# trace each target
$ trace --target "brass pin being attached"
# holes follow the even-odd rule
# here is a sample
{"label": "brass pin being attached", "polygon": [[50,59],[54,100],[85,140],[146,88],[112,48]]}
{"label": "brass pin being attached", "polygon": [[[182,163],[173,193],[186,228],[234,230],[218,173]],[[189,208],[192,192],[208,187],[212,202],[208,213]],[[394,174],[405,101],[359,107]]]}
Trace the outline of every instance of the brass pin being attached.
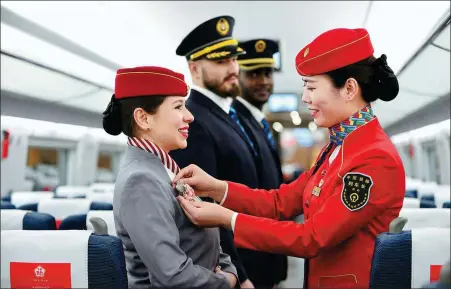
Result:
{"label": "brass pin being attached", "polygon": [[199,197],[194,194],[194,190],[188,185],[180,181],[178,181],[176,185],[176,189],[179,193],[179,195],[189,199],[191,200],[195,199],[200,202],[202,202],[202,201]]}

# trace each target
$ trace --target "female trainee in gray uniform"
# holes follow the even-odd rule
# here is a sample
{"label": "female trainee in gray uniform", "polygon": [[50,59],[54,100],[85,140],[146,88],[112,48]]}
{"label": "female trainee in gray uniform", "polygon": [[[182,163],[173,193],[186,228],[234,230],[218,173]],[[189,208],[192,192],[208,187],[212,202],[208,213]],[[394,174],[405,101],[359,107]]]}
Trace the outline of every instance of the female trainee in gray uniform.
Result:
{"label": "female trainee in gray uniform", "polygon": [[118,236],[123,243],[130,288],[220,288],[229,289],[236,285],[236,270],[228,255],[222,253],[218,228],[198,228],[187,219],[176,198],[179,193],[172,186],[172,180],[179,170],[178,166],[169,156],[168,151],[186,148],[189,125],[193,120],[193,115],[185,108],[185,98],[189,89],[185,82],[183,75],[162,67],[138,67],[117,70],[115,92],[103,116],[103,126],[106,132],[112,135],[123,133],[128,137],[128,146],[116,180],[113,207],[115,224]]}

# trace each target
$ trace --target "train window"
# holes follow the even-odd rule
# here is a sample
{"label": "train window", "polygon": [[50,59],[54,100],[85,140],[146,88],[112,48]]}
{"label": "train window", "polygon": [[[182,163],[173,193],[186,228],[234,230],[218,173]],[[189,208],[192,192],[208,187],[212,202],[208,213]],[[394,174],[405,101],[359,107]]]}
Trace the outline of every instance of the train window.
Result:
{"label": "train window", "polygon": [[97,167],[96,182],[104,182],[111,183],[115,181],[115,176],[116,178],[115,171],[115,159],[116,155],[114,153],[100,152],[99,154]]}
{"label": "train window", "polygon": [[26,174],[25,178],[33,183],[33,190],[53,190],[57,186],[66,184],[67,166],[67,150],[63,149],[46,148],[29,146],[28,150]]}

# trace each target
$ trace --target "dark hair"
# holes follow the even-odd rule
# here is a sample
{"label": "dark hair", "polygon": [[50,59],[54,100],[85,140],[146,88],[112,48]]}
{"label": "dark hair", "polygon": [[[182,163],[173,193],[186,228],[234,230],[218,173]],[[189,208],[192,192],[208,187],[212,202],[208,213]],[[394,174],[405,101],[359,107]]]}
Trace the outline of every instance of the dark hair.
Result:
{"label": "dark hair", "polygon": [[341,89],[349,78],[354,78],[358,83],[361,88],[363,99],[368,103],[375,101],[378,99],[385,101],[391,101],[399,94],[399,84],[396,76],[386,62],[387,57],[383,54],[382,56],[376,59],[374,56],[372,56],[356,63],[325,73],[332,80],[335,87]]}
{"label": "dark hair", "polygon": [[166,96],[147,96],[129,97],[118,100],[113,95],[111,100],[103,114],[103,128],[108,134],[115,135],[119,135],[122,131],[126,136],[133,137],[136,125],[133,114],[136,108],[141,108],[149,114],[155,114],[160,106],[165,100]]}

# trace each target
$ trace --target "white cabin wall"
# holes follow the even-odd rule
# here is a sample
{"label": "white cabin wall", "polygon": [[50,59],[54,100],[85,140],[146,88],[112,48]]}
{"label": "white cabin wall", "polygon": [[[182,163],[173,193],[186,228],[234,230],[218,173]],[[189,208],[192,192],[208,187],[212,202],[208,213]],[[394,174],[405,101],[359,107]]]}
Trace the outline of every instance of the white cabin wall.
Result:
{"label": "white cabin wall", "polygon": [[78,186],[82,186],[89,185],[95,181],[97,166],[98,157],[99,145],[98,141],[91,137],[83,137],[78,141],[73,157],[69,159],[73,162],[69,165],[73,167],[69,171],[72,176],[70,185]]}
{"label": "white cabin wall", "polygon": [[439,166],[440,172],[441,184],[444,184],[449,185],[450,183],[450,150],[449,135],[443,134],[441,134],[437,136],[436,144],[437,146],[437,151],[439,155]]}
{"label": "white cabin wall", "polygon": [[[9,149],[7,158],[1,160],[1,195],[2,197],[8,194],[8,192],[12,190],[14,191],[23,190],[25,187],[25,172],[28,154],[28,148],[29,138],[27,134],[19,132],[10,131],[10,138]],[[2,142],[3,140],[3,133],[2,135]]]}
{"label": "white cabin wall", "polygon": [[426,181],[426,180],[428,173],[428,169],[426,155],[422,145],[421,140],[415,139],[413,142],[414,152],[415,154],[413,162],[413,166],[415,167],[415,173],[414,177],[421,180]]}

